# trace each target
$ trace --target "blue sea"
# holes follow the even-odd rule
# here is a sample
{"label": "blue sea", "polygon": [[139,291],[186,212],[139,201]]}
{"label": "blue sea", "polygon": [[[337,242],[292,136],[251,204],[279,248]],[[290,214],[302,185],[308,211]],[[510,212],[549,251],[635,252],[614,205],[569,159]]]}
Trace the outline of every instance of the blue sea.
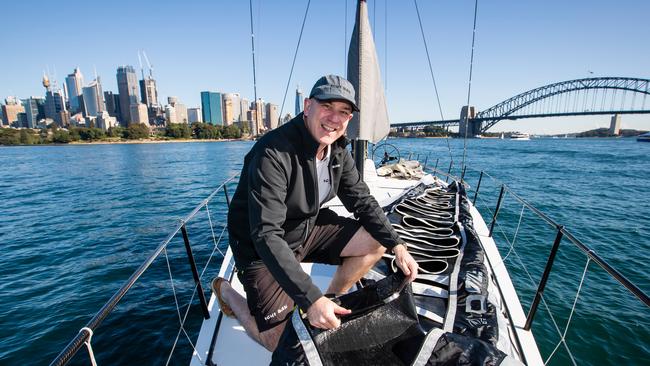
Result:
{"label": "blue sea", "polygon": [[[238,173],[252,142],[236,142],[0,147],[0,365],[42,365],[51,361],[192,209],[227,178]],[[534,139],[527,141],[488,139],[464,141],[455,139],[388,139],[403,158],[426,160],[427,166],[460,176],[463,159],[469,167],[464,173],[472,200],[481,170],[485,172],[476,202],[489,224],[503,183],[509,188],[503,200],[494,235],[527,312],[556,234],[556,228],[541,220],[514,197],[514,192],[578,238],[645,292],[650,294],[650,161],[650,145],[630,139]],[[572,356],[578,364],[650,364],[650,311],[567,240],[563,238],[533,329],[543,356],[552,365],[570,364]],[[192,301],[187,322],[180,333],[176,298],[181,305],[180,314],[184,314],[194,286],[182,240],[176,236],[163,256],[158,258],[92,336],[93,349],[99,365],[166,364],[177,335],[179,340],[168,364],[188,364],[191,354],[189,343],[195,340],[202,318],[197,298]],[[187,227],[197,261],[202,269],[214,247],[211,230],[219,233],[224,224],[225,198],[219,195],[210,206],[210,221],[206,217]],[[202,276],[205,288],[218,269],[214,258]],[[88,352],[83,348],[70,364],[89,365]],[[547,306],[554,314],[553,319],[546,313]],[[380,146],[375,157],[384,152]]]}

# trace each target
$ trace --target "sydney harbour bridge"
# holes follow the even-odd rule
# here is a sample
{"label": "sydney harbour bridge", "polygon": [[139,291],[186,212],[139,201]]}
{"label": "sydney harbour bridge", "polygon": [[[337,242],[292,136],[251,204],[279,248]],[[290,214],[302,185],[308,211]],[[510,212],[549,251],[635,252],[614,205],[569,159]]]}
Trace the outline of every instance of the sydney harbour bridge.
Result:
{"label": "sydney harbour bridge", "polygon": [[445,127],[458,125],[461,136],[467,135],[469,137],[479,135],[486,132],[500,121],[533,118],[575,116],[585,115],[622,114],[650,114],[650,100],[646,101],[650,91],[650,79],[645,79],[621,77],[593,77],[559,82],[536,88],[514,96],[482,111],[476,112],[475,106],[464,106],[461,110],[459,119],[393,123],[390,127],[406,127],[415,128],[430,125],[437,125]]}

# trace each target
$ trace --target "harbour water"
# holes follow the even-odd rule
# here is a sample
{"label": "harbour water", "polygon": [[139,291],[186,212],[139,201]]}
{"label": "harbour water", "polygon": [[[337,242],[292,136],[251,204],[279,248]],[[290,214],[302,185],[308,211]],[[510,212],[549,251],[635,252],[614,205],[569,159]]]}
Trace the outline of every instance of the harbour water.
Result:
{"label": "harbour water", "polygon": [[[17,147],[0,147],[0,241],[2,245],[0,263],[0,365],[38,365],[50,362],[87,321],[91,318],[185,215],[226,178],[237,173],[252,142],[194,143]],[[645,291],[650,293],[650,232],[648,228],[650,213],[650,145],[637,143],[634,139],[534,139],[530,141],[488,139],[468,141],[466,161],[472,169],[464,175],[474,190],[480,169],[510,186],[514,191],[578,237]],[[181,240],[171,242],[167,256],[175,285],[172,292],[166,257],[159,258],[114,311],[95,332],[92,344],[99,364],[165,364],[178,333],[179,319],[174,298],[184,305],[190,299],[193,283]],[[578,364],[650,364],[650,325],[648,309],[611,280],[591,262],[565,339]],[[516,286],[522,287],[521,299],[527,310],[556,232],[523,208],[507,195],[499,219],[501,225],[496,236]],[[558,314],[555,320],[563,333],[586,263],[586,257],[564,240],[545,296],[546,304]],[[463,140],[438,139],[391,139],[387,141],[399,148],[403,158],[417,157],[447,172],[453,154],[452,172],[457,175],[463,153]],[[545,358],[552,353],[561,338],[542,306],[533,328]],[[206,262],[213,245],[208,226],[197,225],[188,231],[200,266]],[[477,203],[494,209],[499,184],[484,176]],[[190,357],[188,337],[182,332],[170,364],[186,364]],[[186,327],[189,338],[193,341],[202,318],[195,298]],[[210,207],[214,228],[224,224],[224,199]],[[549,364],[567,364],[571,360],[562,343]],[[88,364],[87,351],[81,350],[72,364]],[[219,269],[212,265],[204,275],[204,285]],[[487,222],[490,211],[481,207]],[[526,263],[527,269],[520,268],[518,258]]]}

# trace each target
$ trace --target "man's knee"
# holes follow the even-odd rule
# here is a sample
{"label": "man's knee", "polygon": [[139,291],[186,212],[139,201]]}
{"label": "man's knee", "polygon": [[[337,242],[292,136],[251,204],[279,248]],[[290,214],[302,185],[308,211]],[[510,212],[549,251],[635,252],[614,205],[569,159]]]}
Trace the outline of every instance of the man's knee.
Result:
{"label": "man's knee", "polygon": [[258,334],[260,342],[268,351],[273,352],[277,347],[280,338],[288,321],[286,321],[274,327]]}

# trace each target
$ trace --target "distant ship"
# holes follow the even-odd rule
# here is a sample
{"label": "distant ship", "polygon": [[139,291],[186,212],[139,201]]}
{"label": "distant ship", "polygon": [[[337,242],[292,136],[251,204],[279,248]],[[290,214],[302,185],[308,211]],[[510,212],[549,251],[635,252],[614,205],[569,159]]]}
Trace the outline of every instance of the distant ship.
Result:
{"label": "distant ship", "polygon": [[510,140],[530,140],[530,135],[526,133],[523,133],[518,132],[511,134]]}
{"label": "distant ship", "polygon": [[650,142],[650,132],[645,132],[647,133],[642,134],[637,137],[637,141],[640,142]]}

